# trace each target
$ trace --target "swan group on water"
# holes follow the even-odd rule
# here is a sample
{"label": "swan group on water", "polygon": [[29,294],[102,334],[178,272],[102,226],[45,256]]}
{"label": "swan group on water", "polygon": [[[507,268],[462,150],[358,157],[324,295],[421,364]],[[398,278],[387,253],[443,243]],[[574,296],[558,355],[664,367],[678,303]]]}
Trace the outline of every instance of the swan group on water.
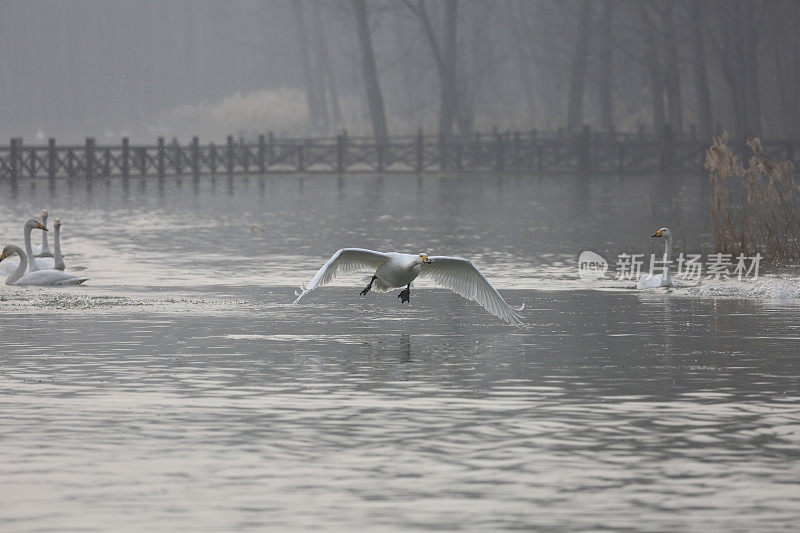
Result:
{"label": "swan group on water", "polygon": [[[431,280],[435,284],[483,306],[488,312],[509,324],[520,326],[523,322],[520,313],[525,306],[513,307],[508,304],[471,260],[459,257],[433,256],[423,253],[417,255],[394,252],[383,252],[360,248],[344,248],[339,250],[320,268],[307,285],[303,286],[293,304],[297,304],[311,290],[328,284],[339,276],[361,272],[371,272],[373,277],[360,293],[363,297],[370,291],[385,292],[397,288],[404,288],[397,296],[403,303],[410,302],[411,283],[419,278]],[[55,220],[53,251],[49,248],[47,223],[48,213],[45,209],[42,213],[42,223],[30,217],[23,225],[24,249],[12,244],[5,246],[0,254],[0,275],[7,275],[6,285],[39,286],[55,286],[80,285],[88,279],[66,271],[60,244],[61,220]],[[669,228],[661,228],[650,238],[663,238],[665,242],[664,267],[662,274],[645,274],[638,280],[637,289],[666,288],[676,287],[669,273],[669,257],[672,246],[672,236]],[[32,230],[42,230],[42,245],[34,245],[31,241]]]}
{"label": "swan group on water", "polygon": [[[0,254],[0,275],[8,275],[6,285],[35,286],[55,286],[78,285],[89,279],[65,271],[65,265],[60,246],[60,236],[61,220],[55,220],[54,245],[54,253],[50,252],[47,236],[46,220],[48,215],[47,211],[43,211],[42,222],[30,218],[26,220],[23,226],[23,234],[25,250],[13,244],[6,245]],[[36,229],[43,231],[42,245],[36,248],[31,242],[31,232]],[[9,259],[15,255],[19,258],[15,260]]]}

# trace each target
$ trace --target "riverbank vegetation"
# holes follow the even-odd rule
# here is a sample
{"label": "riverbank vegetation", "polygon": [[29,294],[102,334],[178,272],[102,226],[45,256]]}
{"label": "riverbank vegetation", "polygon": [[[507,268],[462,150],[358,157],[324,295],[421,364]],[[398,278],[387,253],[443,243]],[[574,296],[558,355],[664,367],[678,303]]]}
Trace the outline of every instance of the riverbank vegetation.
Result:
{"label": "riverbank vegetation", "polygon": [[727,137],[714,137],[713,145],[707,150],[705,164],[712,187],[710,214],[715,251],[733,254],[734,258],[740,254],[750,256],[760,253],[766,260],[778,264],[795,264],[800,261],[800,187],[794,178],[794,167],[792,162],[769,157],[758,138],[748,139],[747,144],[751,154],[738,155],[727,145]]}

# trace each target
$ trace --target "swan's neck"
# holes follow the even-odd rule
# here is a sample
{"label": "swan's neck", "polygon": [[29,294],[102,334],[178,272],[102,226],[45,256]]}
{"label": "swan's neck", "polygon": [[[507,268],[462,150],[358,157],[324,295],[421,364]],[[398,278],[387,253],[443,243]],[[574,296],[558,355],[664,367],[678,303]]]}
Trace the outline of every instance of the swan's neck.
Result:
{"label": "swan's neck", "polygon": [[662,277],[662,285],[668,285],[671,279],[670,274],[670,269],[669,258],[671,254],[672,246],[672,239],[671,235],[667,235],[665,239],[665,249],[663,257],[664,265],[664,271]]}
{"label": "swan's neck", "polygon": [[[35,260],[33,260],[34,255],[32,251],[31,238],[31,232],[33,228],[29,226],[26,226],[24,235],[25,247],[25,253],[28,257],[32,258],[30,264],[30,271],[32,272],[38,270],[36,265]],[[21,259],[24,256],[20,255]]]}
{"label": "swan's neck", "polygon": [[8,285],[13,285],[24,275],[27,268],[27,263],[28,263],[26,255],[22,250],[17,247],[11,249],[12,253],[16,253],[19,257],[19,264],[16,270],[7,278],[6,283]]}
{"label": "swan's neck", "polygon": [[[51,255],[48,242],[48,236],[46,231],[42,231],[42,245],[41,256],[47,256]],[[47,228],[47,216],[43,216],[43,225]]]}
{"label": "swan's neck", "polygon": [[54,254],[55,268],[58,270],[64,270],[65,266],[63,258],[61,254],[60,243],[60,226],[55,226],[54,243]]}

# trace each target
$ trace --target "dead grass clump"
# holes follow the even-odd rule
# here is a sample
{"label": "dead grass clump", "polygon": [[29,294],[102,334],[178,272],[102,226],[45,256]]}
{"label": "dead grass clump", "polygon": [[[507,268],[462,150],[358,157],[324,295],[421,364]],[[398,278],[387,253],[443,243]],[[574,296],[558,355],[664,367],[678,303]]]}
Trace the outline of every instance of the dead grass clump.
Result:
{"label": "dead grass clump", "polygon": [[792,162],[772,161],[763,156],[763,150],[760,140],[756,138],[748,139],[747,144],[753,153],[746,165],[727,145],[727,137],[714,137],[713,145],[707,150],[705,166],[709,173],[712,190],[710,214],[713,227],[715,250],[722,253],[753,255],[760,252],[766,260],[781,263],[800,261],[800,187],[794,180]]}

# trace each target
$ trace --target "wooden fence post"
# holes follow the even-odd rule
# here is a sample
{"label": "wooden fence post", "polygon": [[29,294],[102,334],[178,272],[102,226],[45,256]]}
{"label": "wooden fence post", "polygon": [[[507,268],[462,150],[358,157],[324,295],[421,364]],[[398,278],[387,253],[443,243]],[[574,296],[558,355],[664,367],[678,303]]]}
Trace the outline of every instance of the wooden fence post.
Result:
{"label": "wooden fence post", "polygon": [[227,136],[226,159],[226,167],[227,173],[230,177],[233,173],[234,165],[234,149],[233,136]]}
{"label": "wooden fence post", "polygon": [[589,171],[591,164],[591,128],[588,124],[584,124],[580,135],[577,142],[577,148],[578,170],[582,172],[586,172]]}
{"label": "wooden fence post", "polygon": [[49,180],[54,181],[56,177],[56,167],[57,159],[56,146],[56,142],[55,138],[48,138],[48,176]]}
{"label": "wooden fence post", "polygon": [[173,163],[176,175],[181,175],[183,172],[182,149],[179,143],[177,138],[173,138],[174,161]]}
{"label": "wooden fence post", "polygon": [[501,172],[505,170],[505,150],[504,141],[502,135],[496,133],[495,136],[496,140],[495,147],[495,164],[496,170]]}
{"label": "wooden fence post", "polygon": [[217,172],[217,153],[215,144],[212,141],[209,146],[209,164],[212,175],[215,177]]}
{"label": "wooden fence post", "polygon": [[90,137],[91,138],[86,138],[85,148],[85,152],[84,156],[85,160],[84,164],[85,166],[84,170],[86,179],[90,181],[94,179],[96,158],[95,153],[95,139]]}
{"label": "wooden fence post", "polygon": [[122,160],[121,165],[122,177],[127,180],[130,174],[130,162],[129,143],[129,139],[126,137],[122,137],[122,155],[121,153]]}
{"label": "wooden fence post", "polygon": [[74,167],[75,163],[75,158],[74,149],[70,148],[67,153],[67,175],[70,180],[74,177],[75,169]]}
{"label": "wooden fence post", "polygon": [[138,159],[140,176],[147,176],[147,147],[139,147],[135,149],[138,154]]}
{"label": "wooden fence post", "polygon": [[157,142],[157,158],[158,176],[161,181],[165,178],[165,165],[166,161],[165,152],[165,145],[163,137],[158,137]]}
{"label": "wooden fence post", "polygon": [[377,143],[376,147],[377,167],[377,172],[383,172],[385,167],[385,163],[386,149],[388,141],[386,138],[381,138]]}
{"label": "wooden fence post", "polygon": [[104,151],[103,176],[106,178],[110,177],[112,164],[111,157],[111,152],[110,148],[106,147]]}
{"label": "wooden fence post", "polygon": [[345,152],[346,148],[345,143],[345,137],[341,134],[337,134],[336,138],[337,142],[337,159],[336,168],[338,173],[343,173],[345,169]]}
{"label": "wooden fence post", "polygon": [[191,155],[190,153],[191,160],[190,162],[193,176],[196,180],[198,178],[200,173],[199,156],[199,139],[197,136],[193,136],[191,144]]}
{"label": "wooden fence post", "polygon": [[416,138],[416,162],[415,169],[417,173],[422,173],[424,169],[424,142],[423,129],[419,127]]}
{"label": "wooden fence post", "polygon": [[305,171],[305,157],[304,150],[306,141],[301,140],[299,145],[297,145],[297,172],[301,172]]}
{"label": "wooden fence post", "polygon": [[260,134],[258,140],[258,161],[259,171],[261,175],[265,174],[266,169],[265,162],[266,149],[265,140],[265,136],[262,134]]}
{"label": "wooden fence post", "polygon": [[445,172],[448,168],[447,153],[446,140],[444,135],[440,133],[438,137],[439,163],[440,171]]}
{"label": "wooden fence post", "polygon": [[18,159],[19,159],[17,139],[13,137],[10,142],[9,169],[9,175],[12,181],[15,183],[19,174],[18,169]]}
{"label": "wooden fence post", "polygon": [[275,143],[273,131],[269,131],[268,134],[267,157],[267,165],[268,167],[273,165],[275,161]]}
{"label": "wooden fence post", "polygon": [[240,164],[242,166],[244,175],[249,173],[250,155],[249,149],[242,136],[240,136],[236,144],[237,149],[239,154]]}

